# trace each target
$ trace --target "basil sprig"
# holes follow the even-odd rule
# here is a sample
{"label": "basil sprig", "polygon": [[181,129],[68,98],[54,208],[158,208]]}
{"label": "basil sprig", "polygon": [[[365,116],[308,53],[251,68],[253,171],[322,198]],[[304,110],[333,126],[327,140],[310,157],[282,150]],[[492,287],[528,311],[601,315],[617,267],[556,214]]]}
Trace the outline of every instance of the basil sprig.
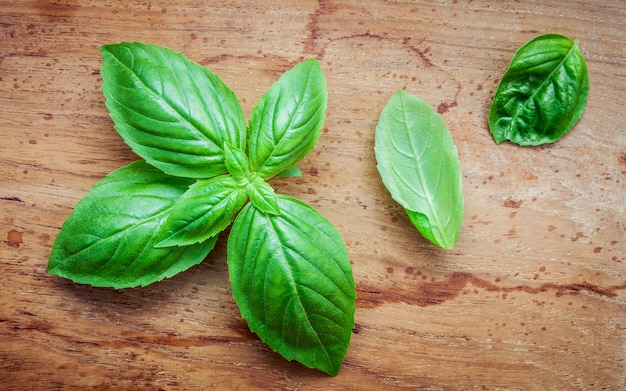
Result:
{"label": "basil sprig", "polygon": [[144,286],[179,273],[201,262],[215,245],[218,235],[234,221],[227,243],[227,260],[234,298],[250,327],[265,343],[289,360],[293,359],[331,375],[337,374],[347,350],[354,325],[355,287],[347,250],[339,234],[329,221],[305,203],[276,193],[266,180],[276,176],[301,175],[297,165],[314,147],[321,133],[327,102],[326,80],[317,61],[311,59],[298,64],[281,76],[253,109],[248,128],[234,93],[213,73],[180,54],[159,46],[136,43],[103,45],[103,91],[115,128],[127,143],[143,160],[118,169],[96,184],[78,204],[63,226],[53,246],[47,269],[49,273],[94,286],[120,288]]}
{"label": "basil sprig", "polygon": [[497,144],[505,140],[524,146],[534,146],[554,142],[570,130],[582,116],[585,108],[589,89],[588,73],[586,64],[577,42],[559,34],[545,34],[534,38],[520,48],[515,54],[496,91],[489,113],[489,128]]}

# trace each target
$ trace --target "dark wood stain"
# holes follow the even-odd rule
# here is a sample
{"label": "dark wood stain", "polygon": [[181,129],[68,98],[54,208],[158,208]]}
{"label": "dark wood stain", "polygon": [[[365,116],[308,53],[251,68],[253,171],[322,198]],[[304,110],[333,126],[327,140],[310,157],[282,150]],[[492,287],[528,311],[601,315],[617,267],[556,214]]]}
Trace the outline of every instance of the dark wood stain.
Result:
{"label": "dark wood stain", "polygon": [[147,334],[130,337],[124,340],[125,343],[139,345],[161,345],[181,347],[199,347],[216,344],[226,344],[234,342],[240,342],[242,338],[238,338],[230,336],[202,336],[188,337],[179,335],[172,333],[147,333]]}
{"label": "dark wood stain", "polygon": [[22,200],[18,197],[12,196],[14,197],[0,197],[0,200],[11,201],[23,203],[24,201]]}
{"label": "dark wood stain", "polygon": [[466,272],[454,272],[441,281],[432,281],[423,283],[410,290],[400,290],[396,288],[376,287],[365,284],[357,284],[357,291],[358,298],[357,303],[358,308],[372,308],[391,303],[401,302],[411,305],[424,306],[437,305],[456,298],[461,293],[470,285],[486,291],[503,293],[520,292],[536,294],[554,291],[557,298],[566,295],[576,295],[586,292],[605,297],[617,297],[617,291],[626,289],[626,281],[621,285],[606,287],[597,286],[584,281],[580,283],[564,284],[547,283],[536,286],[525,285],[507,286],[497,285]]}
{"label": "dark wood stain", "polygon": [[427,67],[435,67],[435,66],[432,62],[428,56],[429,51],[430,53],[430,48],[428,47],[424,49],[420,49],[417,47],[408,43],[411,42],[405,38],[403,41],[404,45],[412,52],[418,56],[422,61],[426,68]]}
{"label": "dark wood stain", "polygon": [[[623,165],[621,166],[626,166],[626,152],[622,152],[618,157],[618,164]],[[626,174],[626,169],[624,169],[620,172],[623,174]]]}
{"label": "dark wood stain", "polygon": [[514,200],[510,198],[504,202],[504,206],[508,208],[516,208],[514,209],[520,208],[523,202],[522,200]]}
{"label": "dark wood stain", "polygon": [[322,35],[322,29],[319,24],[319,21],[322,16],[335,12],[336,6],[331,5],[329,1],[325,0],[318,0],[318,9],[312,14],[309,22],[306,27],[310,34],[304,43],[305,48],[304,52],[308,54],[318,55],[320,59],[324,57],[324,48],[318,48],[318,41]]}
{"label": "dark wood stain", "polygon": [[455,101],[451,102],[442,102],[438,105],[437,110],[438,113],[441,114],[448,112],[450,108],[455,107],[459,104]]}
{"label": "dark wood stain", "polygon": [[22,242],[23,244],[23,233],[19,231],[13,229],[7,232],[7,241],[10,246],[18,247]]}

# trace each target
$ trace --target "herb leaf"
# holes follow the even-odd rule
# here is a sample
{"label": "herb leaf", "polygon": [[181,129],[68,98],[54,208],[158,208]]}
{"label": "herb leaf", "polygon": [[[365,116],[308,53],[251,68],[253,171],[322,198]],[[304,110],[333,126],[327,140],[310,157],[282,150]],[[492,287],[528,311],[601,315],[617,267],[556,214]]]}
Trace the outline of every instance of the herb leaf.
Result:
{"label": "herb leaf", "polygon": [[260,177],[256,175],[252,175],[251,179],[246,188],[249,197],[253,205],[263,212],[273,214],[280,214],[277,198],[273,188],[265,181]]}
{"label": "herb leaf", "polygon": [[244,187],[247,194],[254,205],[262,211],[267,213],[278,214],[279,212],[275,194],[272,187],[254,172],[250,172],[248,160],[244,152],[235,148],[227,143],[225,143],[226,164],[231,176],[238,182],[239,186]]}
{"label": "herb leaf", "polygon": [[355,287],[347,250],[336,229],[314,209],[302,202],[286,196],[278,195],[278,204],[281,210],[281,215],[270,215],[261,212],[251,204],[247,205],[235,220],[228,241],[227,255],[229,272],[234,297],[251,330],[259,335],[260,339],[289,360],[294,359],[309,367],[318,369],[331,375],[337,374],[348,347],[354,322],[355,302]]}
{"label": "herb leaf", "polygon": [[294,165],[294,166],[288,168],[280,172],[274,176],[275,178],[284,177],[301,177],[302,173],[298,165]]}
{"label": "herb leaf", "polygon": [[249,164],[248,159],[245,154],[245,152],[228,143],[224,143],[225,159],[225,163],[229,173],[236,181],[242,182],[247,180],[250,175]]}
{"label": "herb leaf", "polygon": [[178,200],[174,205],[166,221],[159,231],[156,247],[184,246],[204,241],[218,234],[227,227],[233,221],[235,216],[248,199],[245,189],[240,186],[238,182],[229,175],[223,175],[205,180],[199,180],[191,186]]}
{"label": "herb leaf", "polygon": [[515,54],[496,91],[489,115],[489,128],[497,144],[505,140],[525,146],[534,146],[554,142],[570,130],[583,115],[589,89],[588,74],[586,64],[577,42],[561,35],[547,34],[536,37],[521,47]]}
{"label": "herb leaf", "polygon": [[325,116],[327,97],[326,82],[318,62],[311,59],[298,64],[284,74],[280,78],[260,100],[251,113],[249,124],[250,130],[248,150],[250,155],[251,170],[257,172],[263,179],[267,179],[294,165],[304,158],[312,149],[320,136]]}
{"label": "herb leaf", "polygon": [[457,241],[463,214],[463,200],[460,165],[457,149],[448,130],[440,116],[422,100],[400,89],[389,101],[382,111],[375,133],[375,155],[378,163],[377,167],[383,182],[394,200],[404,207],[412,222],[423,236],[435,244],[449,250]]}
{"label": "herb leaf", "polygon": [[102,73],[103,83],[102,87],[106,102],[116,129],[134,152],[156,167],[171,175],[195,178],[208,178],[225,173],[223,145],[225,141],[241,149],[245,149],[246,125],[242,110],[233,92],[215,75],[206,68],[189,60],[183,55],[162,47],[137,43],[122,43],[113,45],[106,45],[101,48],[103,59]]}
{"label": "herb leaf", "polygon": [[51,274],[71,279],[75,282],[119,289],[145,285],[168,278],[201,262],[215,245],[217,237],[211,238],[201,244],[186,247],[154,248],[155,236],[177,198],[186,191],[192,181],[169,176],[142,161],[138,161],[113,172],[93,186],[91,190],[76,206],[73,212],[63,225],[54,243],[47,270]]}

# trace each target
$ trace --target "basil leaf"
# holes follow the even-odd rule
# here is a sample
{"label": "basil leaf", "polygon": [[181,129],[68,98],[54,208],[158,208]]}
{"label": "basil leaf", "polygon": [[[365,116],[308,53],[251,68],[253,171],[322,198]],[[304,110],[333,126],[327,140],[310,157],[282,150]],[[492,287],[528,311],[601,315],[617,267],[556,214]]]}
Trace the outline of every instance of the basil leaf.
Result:
{"label": "basil leaf", "polygon": [[247,200],[245,189],[239,186],[237,181],[227,174],[206,180],[200,180],[191,186],[188,191],[183,194],[174,205],[167,219],[161,228],[157,240],[156,247],[184,246],[204,241],[218,234],[232,222],[236,214],[243,206]]}
{"label": "basil leaf", "polygon": [[54,243],[47,268],[48,273],[70,279],[75,282],[119,289],[146,285],[172,276],[201,262],[215,245],[216,237],[194,246],[165,248],[154,248],[155,235],[177,198],[186,191],[192,181],[169,176],[140,160],[113,172],[93,186],[91,190],[76,206],[73,212],[63,225]]}
{"label": "basil leaf", "polygon": [[554,142],[570,130],[583,115],[589,89],[588,74],[586,64],[577,42],[561,35],[549,34],[536,37],[520,48],[515,54],[496,91],[489,115],[489,128],[497,144],[505,140],[524,146],[534,146]]}
{"label": "basil leaf", "polygon": [[258,208],[264,212],[275,214],[279,213],[278,207],[275,194],[273,188],[256,173],[250,173],[248,166],[248,160],[244,152],[235,148],[227,143],[225,143],[226,164],[232,177],[239,182],[239,186],[245,187],[247,195],[249,196],[252,203]]}
{"label": "basil leaf", "polygon": [[263,212],[273,214],[280,214],[277,197],[272,187],[260,177],[253,175],[246,189],[251,202],[253,205]]}
{"label": "basil leaf", "polygon": [[423,236],[435,244],[449,250],[457,241],[463,214],[463,200],[460,165],[457,149],[447,128],[441,117],[422,100],[400,89],[389,101],[382,111],[375,133],[375,155],[378,163],[377,167],[383,182],[395,201],[404,207],[412,222]]}
{"label": "basil leaf", "polygon": [[243,151],[228,143],[225,143],[224,146],[225,156],[225,160],[226,166],[230,175],[237,181],[245,181],[250,174],[248,159]]}
{"label": "basil leaf", "polygon": [[294,165],[294,166],[288,168],[280,172],[274,176],[275,178],[292,177],[298,177],[302,176],[302,173],[298,165]]}
{"label": "basil leaf", "polygon": [[119,44],[102,46],[101,50],[103,58],[102,74],[103,82],[102,88],[115,128],[134,152],[156,167],[171,175],[195,178],[208,178],[225,173],[223,145],[225,140],[241,149],[245,149],[246,125],[242,110],[233,92],[215,75],[206,68],[191,61],[182,54],[158,46],[124,42]]}
{"label": "basil leaf", "polygon": [[289,360],[295,359],[306,366],[334,375],[338,373],[349,344],[354,321],[355,303],[355,287],[347,250],[336,229],[314,209],[299,200],[280,195],[277,202],[281,210],[281,215],[264,214],[251,204],[247,205],[236,218],[228,240],[227,259],[233,295],[251,330],[259,335],[261,340]]}
{"label": "basil leaf", "polygon": [[263,179],[267,179],[294,165],[305,157],[313,148],[320,136],[324,120],[327,103],[326,81],[317,60],[311,59],[298,64],[284,74],[280,78],[260,100],[251,113],[249,124],[250,132],[248,149],[250,160],[251,170],[257,172]]}

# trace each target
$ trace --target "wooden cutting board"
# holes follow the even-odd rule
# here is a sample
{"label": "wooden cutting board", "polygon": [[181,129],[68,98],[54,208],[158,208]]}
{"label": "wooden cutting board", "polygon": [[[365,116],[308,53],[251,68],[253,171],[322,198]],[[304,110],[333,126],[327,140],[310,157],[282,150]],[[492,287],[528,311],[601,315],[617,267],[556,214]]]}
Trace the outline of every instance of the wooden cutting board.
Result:
{"label": "wooden cutting board", "polygon": [[[621,1],[318,1],[12,1],[0,0],[0,275],[0,390],[122,389],[172,390],[233,389],[345,390],[418,389],[614,390],[626,388],[626,96],[626,11]],[[356,328],[340,374],[333,378],[279,357],[248,330],[231,295],[226,266],[224,237],[204,263],[171,279],[141,289],[110,290],[82,286],[46,273],[47,260],[59,228],[91,186],[111,171],[137,159],[114,130],[101,94],[100,45],[133,40],[169,47],[210,68],[238,95],[247,117],[257,100],[284,71],[310,56],[319,60],[328,82],[329,102],[323,134],[314,151],[301,163],[303,177],[273,180],[276,191],[308,201],[337,227],[348,247],[357,286]],[[458,147],[463,175],[465,210],[459,241],[451,251],[439,250],[421,237],[381,183],[373,152],[374,130],[382,107],[398,88],[421,97],[442,115]],[[552,31],[577,39],[589,67],[590,95],[584,116],[571,132],[554,144],[531,149],[493,142],[487,126],[487,116],[495,88],[516,49],[535,36]]]}

